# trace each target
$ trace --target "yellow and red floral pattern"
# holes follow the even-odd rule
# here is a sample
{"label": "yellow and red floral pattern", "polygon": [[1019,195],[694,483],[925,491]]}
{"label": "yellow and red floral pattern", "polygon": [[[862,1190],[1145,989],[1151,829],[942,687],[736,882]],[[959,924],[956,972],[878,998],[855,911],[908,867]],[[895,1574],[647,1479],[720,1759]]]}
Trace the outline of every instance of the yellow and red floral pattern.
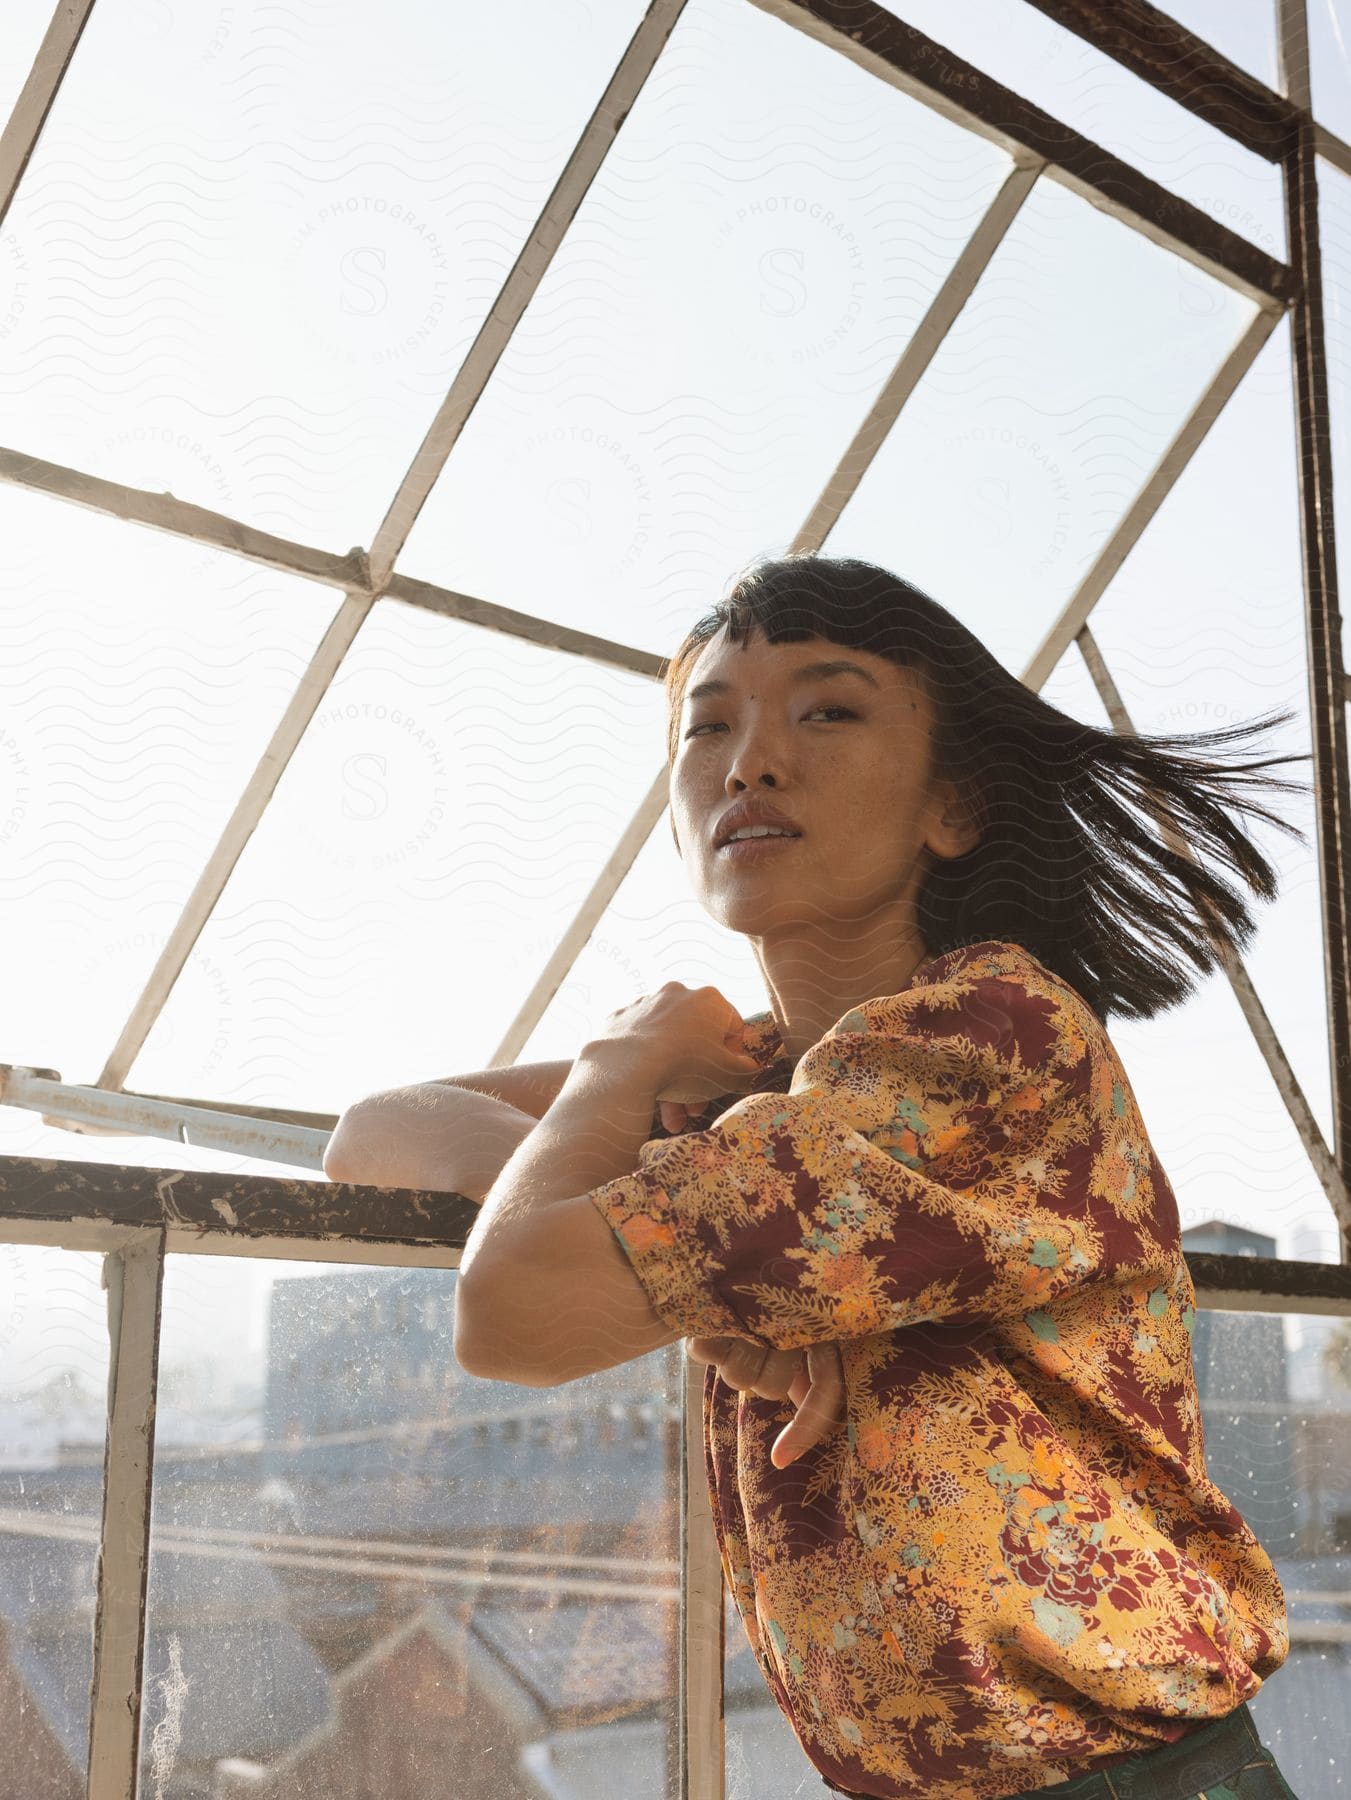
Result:
{"label": "yellow and red floral pattern", "polygon": [[1180,1246],[1178,1208],[1106,1029],[1078,993],[1018,944],[990,940],[923,963],[902,992],[855,1007],[793,1066],[767,1012],[748,1020],[747,1043],[764,1070],[754,1092],[721,1102],[712,1127],[645,1143],[637,1170],[592,1192],[661,1318],[685,1336],[737,1336],[781,1349],[839,1340],[847,1392],[847,1427],[779,1471],[768,1450],[795,1407],[729,1389],[710,1365],[703,1394],[707,1476],[725,1576],[771,1692],[823,1779],[859,1800],[999,1800],[1115,1764],[1188,1734],[1248,1701],[1289,1653],[1285,1598],[1270,1559],[1234,1506],[1208,1479],[1191,1351],[1196,1299]]}

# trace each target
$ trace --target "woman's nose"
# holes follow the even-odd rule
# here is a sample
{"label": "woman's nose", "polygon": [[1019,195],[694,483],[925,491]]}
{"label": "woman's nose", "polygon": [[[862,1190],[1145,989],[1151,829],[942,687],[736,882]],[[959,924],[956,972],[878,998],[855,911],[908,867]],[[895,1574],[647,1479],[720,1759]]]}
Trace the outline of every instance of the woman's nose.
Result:
{"label": "woman's nose", "polygon": [[768,785],[776,785],[785,771],[785,757],[781,739],[774,732],[759,728],[745,734],[734,744],[724,783],[729,792],[738,792],[747,787],[755,787],[764,783],[767,774],[770,778]]}

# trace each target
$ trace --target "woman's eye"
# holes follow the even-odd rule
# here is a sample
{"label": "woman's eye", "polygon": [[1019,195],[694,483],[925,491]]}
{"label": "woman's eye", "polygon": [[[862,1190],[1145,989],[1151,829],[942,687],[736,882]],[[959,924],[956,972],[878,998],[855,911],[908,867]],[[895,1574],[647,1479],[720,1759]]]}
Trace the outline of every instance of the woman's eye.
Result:
{"label": "woman's eye", "polygon": [[[816,712],[826,712],[838,714],[844,718],[855,718],[859,716],[850,709],[835,705],[827,705],[815,708],[805,716],[810,718]],[[722,726],[720,721],[706,721],[692,727],[684,734],[686,739],[694,737],[713,727]]]}

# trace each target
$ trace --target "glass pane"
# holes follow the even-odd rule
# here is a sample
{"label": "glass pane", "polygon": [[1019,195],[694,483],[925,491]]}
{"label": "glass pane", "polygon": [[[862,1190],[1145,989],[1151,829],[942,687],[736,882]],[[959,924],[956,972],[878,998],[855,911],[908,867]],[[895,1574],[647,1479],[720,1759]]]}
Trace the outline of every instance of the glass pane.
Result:
{"label": "glass pane", "polygon": [[915,582],[960,616],[1009,670],[1018,673],[1077,586],[1254,311],[1231,292],[1055,184],[1039,182],[826,542],[828,554],[864,556]]}
{"label": "glass pane", "polygon": [[454,1272],[169,1258],[161,1349],[166,1383],[157,1421],[141,1787],[144,1800],[181,1793],[329,1800],[334,1796],[442,1794],[451,1768],[457,1800],[527,1800],[547,1774],[561,1792],[661,1799],[676,1791],[672,1746],[678,1594],[678,1347],[558,1389],[524,1389],[464,1375],[453,1356]]}
{"label": "glass pane", "polygon": [[[1232,725],[1284,706],[1294,710],[1294,723],[1230,754],[1236,759],[1289,754],[1308,758],[1311,748],[1288,326],[1280,325],[1090,617],[1090,627],[1139,732],[1189,732]],[[1258,929],[1244,962],[1324,1135],[1331,1142],[1331,1063],[1323,959],[1316,819],[1312,793],[1278,797],[1272,809],[1307,834],[1303,845],[1259,823],[1249,833],[1279,872],[1278,897],[1269,904],[1249,898]],[[1292,1202],[1307,1189],[1300,1144],[1268,1075],[1253,1073],[1266,1096],[1257,1114],[1239,1114],[1264,1143],[1261,1161],[1270,1179],[1295,1183],[1273,1196],[1283,1233],[1293,1229]],[[1187,1130],[1189,1144],[1210,1131],[1229,1133],[1220,1121],[1235,1111],[1220,1071],[1207,1064],[1202,1099]],[[1190,1005],[1147,1028],[1174,1039],[1183,1056],[1193,1024]],[[1312,789],[1312,764],[1305,760],[1271,772]],[[1265,1123],[1268,1106],[1285,1117],[1278,1160]],[[1224,976],[1222,1014],[1237,1008]],[[1241,1015],[1245,1059],[1256,1047]],[[1196,1100],[1196,1069],[1181,1091]]]}
{"label": "glass pane", "polygon": [[1351,141],[1351,29],[1344,0],[1306,0],[1314,113],[1317,119],[1339,137]]}
{"label": "glass pane", "polygon": [[9,256],[28,268],[28,309],[0,346],[8,443],[90,472],[192,501],[278,534],[342,551],[373,533],[642,15],[640,0],[598,0],[570,9],[539,0],[513,7],[509,30],[496,12],[394,0],[375,11],[352,0],[294,11],[101,0],[91,16],[4,227]]}
{"label": "glass pane", "polygon": [[[331,1111],[377,1089],[484,1066],[662,764],[657,684],[390,601],[372,612],[314,719],[197,946],[202,956],[243,969],[236,1014],[246,1020],[221,1049],[211,1091],[249,1101]],[[206,1059],[220,1033],[204,997],[176,991],[134,1071],[148,1091],[171,1093],[184,1057]]]}
{"label": "glass pane", "polygon": [[[1007,87],[1030,100],[1280,260],[1285,259],[1286,243],[1280,168],[1251,152],[1032,7],[998,0],[964,0],[960,6],[945,0],[907,0],[889,9]],[[1269,0],[1251,0],[1242,11],[1270,9]]]}
{"label": "glass pane", "polygon": [[26,1245],[0,1244],[0,1626],[5,1654],[0,1659],[0,1708],[6,1721],[3,1792],[27,1800],[76,1800],[85,1793],[98,1555],[102,1517],[108,1362],[107,1317],[100,1255]]}
{"label": "glass pane", "polygon": [[[0,664],[0,897],[11,941],[25,946],[7,970],[3,1060],[58,1069],[72,1083],[96,1078],[336,607],[334,592],[181,539],[7,485],[0,486],[0,574],[6,594],[4,652]],[[217,1090],[229,1048],[242,1057],[258,1053],[248,971],[231,944],[191,954],[179,988],[213,1021],[209,1038],[176,1046],[163,1092],[208,1095]],[[22,1115],[0,1108],[5,1128]],[[78,1155],[69,1136],[59,1154]]]}
{"label": "glass pane", "polygon": [[[1248,1703],[1260,1738],[1270,1747],[1295,1794],[1343,1796],[1351,1763],[1351,1725],[1345,1704],[1351,1653],[1351,1320],[1201,1310],[1196,1315],[1193,1349],[1209,1476],[1237,1509],[1268,1552],[1286,1594],[1291,1640],[1288,1658]],[[1184,1233],[1184,1249],[1274,1255],[1278,1240],[1260,1232],[1240,1234],[1222,1229]]]}
{"label": "glass pane", "polygon": [[1163,9],[1185,27],[1274,90],[1278,90],[1276,28],[1277,0],[1247,0],[1246,4],[1234,5],[1232,0],[1169,0]]}
{"label": "glass pane", "polygon": [[413,531],[401,565],[417,575],[664,654],[737,564],[793,537],[1010,166],[1003,154],[760,10],[693,0],[682,17]]}

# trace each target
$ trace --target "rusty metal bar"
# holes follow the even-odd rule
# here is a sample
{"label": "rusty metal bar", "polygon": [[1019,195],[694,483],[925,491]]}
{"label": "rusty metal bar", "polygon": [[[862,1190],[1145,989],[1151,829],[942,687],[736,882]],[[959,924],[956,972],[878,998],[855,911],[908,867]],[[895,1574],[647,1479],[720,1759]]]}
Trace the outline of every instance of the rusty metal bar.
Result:
{"label": "rusty metal bar", "polygon": [[[1314,126],[1305,113],[1284,166],[1289,245],[1299,284],[1291,315],[1300,525],[1306,606],[1306,640],[1322,910],[1324,965],[1332,1068],[1333,1152],[1344,1181],[1351,1172],[1351,932],[1351,788],[1334,523],[1334,498]],[[1341,1246],[1343,1262],[1351,1262],[1351,1223],[1343,1219]],[[1286,49],[1287,65],[1297,52]]]}
{"label": "rusty metal bar", "polygon": [[1299,109],[1292,100],[1273,90],[1148,0],[1051,0],[1028,0],[1029,4],[1209,124],[1269,161],[1278,162],[1289,148]]}
{"label": "rusty metal bar", "polygon": [[[169,1106],[200,1110],[226,1110],[231,1118],[255,1119],[303,1126],[331,1135],[340,1115],[336,1113],[279,1107],[270,1107],[233,1100],[223,1109],[219,1103],[201,1097],[159,1095],[123,1089],[118,1091],[139,1100],[151,1101]],[[5,1065],[0,1065],[1,1079]]]}
{"label": "rusty metal bar", "polygon": [[367,1246],[412,1251],[461,1250],[478,1213],[477,1205],[465,1196],[412,1189],[381,1188],[242,1172],[192,1171],[21,1157],[0,1158],[0,1242],[24,1225],[58,1228],[67,1223],[85,1227],[167,1230],[175,1234],[170,1250],[216,1245],[237,1254],[253,1254],[259,1240],[284,1239],[292,1246],[290,1253],[303,1258],[310,1248],[341,1240],[364,1261]]}
{"label": "rusty metal bar", "polygon": [[107,1290],[110,1345],[107,1425],[91,1690],[87,1800],[136,1800],[153,1468],[153,1439],[165,1245],[164,1230],[150,1227],[136,1241],[105,1256],[103,1282]]}
{"label": "rusty metal bar", "polygon": [[[410,1547],[402,1559],[371,1554],[367,1545],[353,1540],[315,1540],[272,1532],[254,1533],[156,1523],[155,1548],[157,1556],[191,1556],[345,1574],[351,1577],[382,1579],[480,1591],[565,1595],[600,1600],[652,1601],[676,1598],[674,1584],[638,1579],[627,1581],[613,1578],[613,1565],[596,1558],[593,1576],[561,1572],[558,1559],[539,1557],[517,1573],[484,1569],[485,1556],[478,1551],[462,1556]],[[96,1541],[96,1525],[93,1518],[14,1511],[0,1511],[0,1527],[4,1533],[86,1543]],[[333,1554],[323,1554],[317,1544],[326,1541],[334,1546]]]}
{"label": "rusty metal bar", "polygon": [[[270,1526],[261,1530],[174,1524],[168,1518],[155,1524],[156,1547],[186,1545],[206,1539],[221,1551],[279,1549],[298,1564],[307,1558],[359,1556],[374,1568],[397,1568],[410,1574],[427,1567],[482,1571],[488,1563],[542,1577],[564,1572],[607,1584],[602,1591],[614,1592],[622,1578],[629,1577],[618,1590],[636,1597],[674,1597],[675,1589],[654,1579],[678,1574],[678,1559],[575,1554],[558,1551],[507,1551],[486,1545],[460,1549],[450,1544],[416,1544],[393,1539],[282,1532]],[[392,1421],[360,1431],[301,1433],[281,1439],[225,1439],[203,1444],[156,1447],[156,1466],[162,1469],[172,1463],[182,1469],[226,1456],[257,1461],[266,1453],[361,1443],[422,1447],[428,1438],[466,1443],[470,1432],[486,1422],[496,1426],[508,1419],[531,1421],[540,1418],[537,1404],[497,1412]],[[92,1514],[35,1512],[17,1508],[0,1508],[0,1530],[12,1534],[96,1542],[99,1522]],[[89,1465],[74,1448],[62,1460],[62,1467]]]}
{"label": "rusty metal bar", "polygon": [[1294,289],[1292,269],[1012,90],[995,81],[872,0],[752,0],[757,6],[1002,148],[1020,161],[1029,153],[1047,163],[1046,173],[1086,200],[1254,300],[1287,302]]}
{"label": "rusty metal bar", "polygon": [[[61,1241],[62,1230],[136,1232],[165,1231],[168,1251],[241,1255],[276,1254],[298,1259],[347,1260],[405,1266],[454,1266],[477,1216],[478,1206],[466,1197],[429,1191],[307,1181],[300,1178],[159,1169],[20,1157],[0,1158],[0,1242]],[[1351,1265],[1197,1253],[1186,1257],[1207,1306],[1221,1305],[1211,1293],[1235,1297],[1238,1309],[1351,1314]]]}
{"label": "rusty metal bar", "polygon": [[1184,1254],[1200,1306],[1209,1310],[1314,1314],[1345,1317],[1351,1309],[1351,1268],[1347,1265],[1198,1252]]}

